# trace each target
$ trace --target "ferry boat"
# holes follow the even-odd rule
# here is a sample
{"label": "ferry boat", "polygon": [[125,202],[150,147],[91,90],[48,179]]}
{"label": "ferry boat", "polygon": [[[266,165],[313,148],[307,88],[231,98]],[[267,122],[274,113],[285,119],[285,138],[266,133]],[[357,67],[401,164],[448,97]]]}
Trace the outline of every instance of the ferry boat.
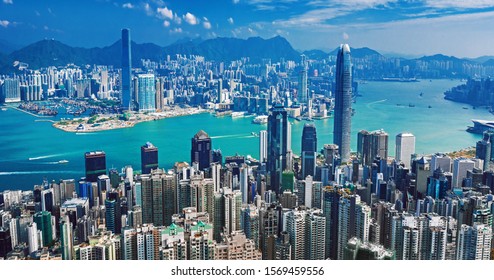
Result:
{"label": "ferry boat", "polygon": [[259,116],[255,117],[252,121],[252,123],[257,124],[266,124],[268,121],[268,116],[264,115]]}
{"label": "ferry boat", "polygon": [[233,112],[231,115],[232,118],[235,118],[244,117],[245,113],[246,112]]}

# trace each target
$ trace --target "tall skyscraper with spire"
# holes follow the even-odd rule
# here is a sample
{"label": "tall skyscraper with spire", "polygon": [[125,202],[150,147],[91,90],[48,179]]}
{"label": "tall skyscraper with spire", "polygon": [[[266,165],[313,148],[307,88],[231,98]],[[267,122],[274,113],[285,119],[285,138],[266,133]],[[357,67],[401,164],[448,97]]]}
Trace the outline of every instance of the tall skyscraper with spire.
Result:
{"label": "tall skyscraper with spire", "polygon": [[121,90],[122,98],[121,96],[122,106],[122,110],[132,110],[131,85],[131,68],[132,70],[131,61],[131,48],[130,29],[122,29],[122,63],[121,82],[122,82],[121,86]]}
{"label": "tall skyscraper with spire", "polygon": [[333,141],[337,146],[338,144],[342,163],[348,162],[350,157],[351,133],[351,118],[352,110],[351,106],[352,102],[352,69],[350,51],[348,44],[342,44],[338,52],[336,66],[336,84],[335,97],[334,120],[334,136]]}
{"label": "tall skyscraper with spire", "polygon": [[307,103],[309,98],[308,95],[308,68],[307,63],[306,56],[302,54],[301,57],[301,69],[299,73],[298,95],[298,102],[306,104]]}

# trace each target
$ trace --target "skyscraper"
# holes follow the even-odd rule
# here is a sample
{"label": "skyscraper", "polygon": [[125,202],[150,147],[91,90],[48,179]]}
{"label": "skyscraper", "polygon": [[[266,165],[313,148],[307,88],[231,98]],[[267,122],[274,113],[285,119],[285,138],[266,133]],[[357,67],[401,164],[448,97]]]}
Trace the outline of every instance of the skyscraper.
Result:
{"label": "skyscraper", "polygon": [[69,216],[62,216],[60,219],[60,239],[62,255],[63,260],[72,260],[73,256],[73,238],[72,225],[70,222]]}
{"label": "skyscraper", "polygon": [[148,142],[145,145],[141,146],[141,166],[142,174],[150,174],[152,169],[157,169],[158,167],[158,149],[152,143]]}
{"label": "skyscraper", "polygon": [[371,132],[365,131],[367,130],[363,130],[358,133],[357,148],[358,157],[362,160],[362,164],[369,166],[373,163],[373,161],[377,155],[382,159],[387,159],[388,153],[388,134],[383,130],[379,130]]}
{"label": "skyscraper", "polygon": [[270,175],[270,189],[268,189],[280,194],[280,188],[282,173],[287,168],[287,160],[286,156],[288,151],[287,149],[288,135],[287,113],[282,104],[275,104],[271,110],[268,119],[268,145],[267,170]]}
{"label": "skyscraper", "polygon": [[6,103],[11,102],[20,102],[21,100],[20,87],[20,83],[18,79],[12,79],[8,78],[7,80],[6,78],[0,88],[0,102],[5,101]]}
{"label": "skyscraper", "polygon": [[106,215],[106,224],[107,230],[117,234],[121,233],[122,226],[120,200],[119,193],[113,191],[108,193],[105,201]]}
{"label": "skyscraper", "polygon": [[131,61],[131,48],[130,29],[122,29],[122,67],[121,78],[122,86],[121,84],[122,99],[121,97],[122,103],[122,110],[132,110],[131,85],[131,68],[132,70]]}
{"label": "skyscraper", "polygon": [[29,253],[31,253],[38,250],[40,246],[39,241],[39,239],[37,225],[36,223],[29,223],[27,227],[27,236],[29,249]]}
{"label": "skyscraper", "polygon": [[306,241],[305,239],[306,247],[306,253],[305,260],[325,260],[325,247],[326,235],[325,237],[326,229],[326,221],[321,209],[316,209],[314,210],[308,210],[306,214]]}
{"label": "skyscraper", "polygon": [[306,56],[302,54],[301,57],[301,68],[302,68],[299,73],[298,90],[298,102],[301,103],[307,103],[309,98],[308,97],[308,72],[307,65]]}
{"label": "skyscraper", "polygon": [[489,131],[485,131],[483,135],[483,139],[477,142],[476,145],[476,158],[478,158],[484,160],[483,170],[487,170],[489,166],[489,164],[491,160],[491,151],[492,145],[490,141],[490,136]]}
{"label": "skyscraper", "polygon": [[336,68],[336,86],[335,97],[334,120],[334,136],[333,140],[334,144],[338,145],[341,157],[341,163],[348,162],[350,157],[351,131],[351,118],[352,110],[351,106],[352,100],[352,69],[350,51],[348,44],[345,44],[340,46],[337,57]]}
{"label": "skyscraper", "polygon": [[302,179],[304,179],[309,175],[313,177],[315,176],[315,172],[317,152],[317,139],[316,128],[313,123],[306,123],[303,128],[302,139],[301,151],[302,155]]}
{"label": "skyscraper", "polygon": [[396,147],[395,158],[397,162],[401,162],[400,161],[404,163],[406,168],[411,168],[411,155],[415,153],[415,137],[413,134],[404,132],[406,133],[399,133],[396,137]]}
{"label": "skyscraper", "polygon": [[[168,225],[172,223],[172,215],[176,213],[177,203],[176,177],[172,174],[164,173],[162,169],[152,170],[151,174],[147,174],[140,177],[141,181],[140,181],[142,197],[142,223],[145,224],[151,223],[158,226]],[[189,201],[191,200],[189,196]]]}
{"label": "skyscraper", "polygon": [[106,174],[106,156],[105,152],[101,151],[93,151],[91,152],[86,152],[85,155],[85,167],[86,181],[91,182],[97,182],[98,176],[105,174]]}
{"label": "skyscraper", "polygon": [[467,170],[472,170],[475,166],[475,162],[469,159],[462,158],[458,158],[454,160],[453,166],[453,170],[452,187],[455,188],[462,188],[463,179],[466,178],[467,172]]}
{"label": "skyscraper", "polygon": [[457,260],[490,260],[490,253],[492,234],[492,229],[490,226],[481,224],[474,224],[473,227],[464,224],[460,226],[459,234],[457,244],[457,255],[456,253]]}
{"label": "skyscraper", "polygon": [[1,258],[5,258],[8,252],[12,251],[11,233],[9,228],[0,227],[0,256]]}
{"label": "skyscraper", "polygon": [[286,223],[286,230],[290,236],[291,252],[291,260],[303,260],[306,255],[306,247],[305,241],[306,237],[305,224],[305,211],[293,210],[286,213],[285,217]]}
{"label": "skyscraper", "polygon": [[260,153],[260,157],[259,158],[260,162],[263,163],[267,161],[267,153],[268,149],[267,146],[267,135],[268,135],[266,130],[261,130],[259,134]]}
{"label": "skyscraper", "polygon": [[191,158],[191,163],[197,162],[199,165],[199,169],[202,170],[209,168],[212,161],[212,146],[211,139],[205,131],[201,130],[197,133],[196,133],[192,139]]}
{"label": "skyscraper", "polygon": [[137,77],[137,83],[138,87],[137,91],[138,101],[138,107],[140,112],[154,112],[156,109],[156,91],[155,78],[154,74],[138,74]]}
{"label": "skyscraper", "polygon": [[38,229],[42,232],[42,236],[43,246],[47,246],[51,243],[53,239],[52,228],[51,213],[46,211],[41,211],[34,214],[33,220],[36,224]]}

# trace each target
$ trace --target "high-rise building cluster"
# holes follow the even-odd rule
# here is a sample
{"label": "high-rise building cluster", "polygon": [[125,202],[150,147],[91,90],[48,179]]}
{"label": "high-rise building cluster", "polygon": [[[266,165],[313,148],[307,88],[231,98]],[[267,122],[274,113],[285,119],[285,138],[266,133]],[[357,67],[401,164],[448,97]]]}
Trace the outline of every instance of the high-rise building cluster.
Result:
{"label": "high-rise building cluster", "polygon": [[[308,81],[309,63],[303,56],[297,90],[290,92],[294,85],[287,84],[261,94],[255,84],[246,92],[240,89],[258,74],[268,80],[270,73],[296,67],[290,63],[241,66],[240,61],[225,70],[224,62],[216,65],[199,56],[170,58],[158,65],[143,60],[144,69],[132,69],[130,30],[124,29],[122,33],[122,68],[119,74],[100,67],[88,83],[82,69],[49,70],[51,74],[32,73],[16,80],[27,88],[24,94],[10,88],[18,82],[5,79],[2,86],[8,102],[36,98],[55,92],[78,96],[103,95],[119,83],[117,94],[123,111],[137,110],[146,113],[160,111],[165,104],[185,102],[211,106],[220,114],[236,111],[265,114],[267,127],[259,133],[259,158],[222,154],[221,150],[215,149],[212,137],[202,130],[191,136],[190,146],[184,142],[184,149],[190,148],[190,161],[177,163],[167,169],[160,165],[159,148],[148,142],[141,146],[140,171],[129,165],[119,170],[107,166],[107,157],[115,156],[100,150],[84,153],[85,173],[84,178],[46,182],[35,186],[32,191],[6,190],[0,193],[0,259],[114,260],[300,260],[347,259],[456,260],[491,259],[494,202],[493,133],[488,130],[477,144],[477,156],[453,158],[445,154],[419,155],[415,154],[415,136],[407,131],[396,135],[395,158],[391,157],[388,146],[389,136],[383,129],[374,131],[363,130],[351,136],[352,102],[356,89],[352,80],[353,71],[349,45],[341,45],[334,69],[335,85],[320,98],[309,94],[309,89],[318,86]],[[332,139],[321,137],[311,119],[325,115],[334,104],[334,131]],[[292,135],[290,119],[306,118],[302,135]],[[293,154],[291,137],[301,137],[300,155]],[[69,81],[66,88],[53,90],[50,83],[59,84],[60,80]],[[179,73],[162,77],[161,72]],[[351,152],[352,140],[358,150]],[[335,101],[320,102],[331,96]]]}

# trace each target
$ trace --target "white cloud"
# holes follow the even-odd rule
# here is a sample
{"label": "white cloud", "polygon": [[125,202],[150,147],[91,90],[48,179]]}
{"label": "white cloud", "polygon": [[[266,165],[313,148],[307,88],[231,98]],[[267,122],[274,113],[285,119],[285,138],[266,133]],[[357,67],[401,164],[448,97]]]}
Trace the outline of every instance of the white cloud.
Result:
{"label": "white cloud", "polygon": [[188,12],[183,16],[185,21],[189,24],[192,25],[196,25],[198,22],[197,17],[192,14]]}
{"label": "white cloud", "polygon": [[[299,0],[278,0],[274,1],[270,0],[246,0],[245,2],[250,5],[255,6],[255,9],[258,10],[270,11],[273,10],[286,10],[290,7],[287,6]],[[325,1],[328,2],[327,0]]]}
{"label": "white cloud", "polygon": [[238,4],[240,1],[241,0],[232,0],[233,4]]}
{"label": "white cloud", "polygon": [[345,32],[343,32],[342,36],[343,40],[347,41],[349,39],[349,35]]}
{"label": "white cloud", "polygon": [[165,5],[164,1],[160,0],[152,0],[150,1],[159,6],[163,6]]}
{"label": "white cloud", "polygon": [[208,21],[204,21],[203,24],[204,28],[207,29],[211,29],[211,23]]}
{"label": "white cloud", "polygon": [[392,27],[401,26],[402,29],[405,25],[408,29],[408,27],[420,25],[432,26],[436,24],[445,23],[457,23],[461,22],[468,23],[477,20],[494,18],[494,11],[484,12],[463,14],[445,15],[447,16],[429,18],[425,17],[419,18],[392,21],[380,23],[356,24],[350,24],[346,26],[356,28],[377,29],[384,29]]}
{"label": "white cloud", "polygon": [[168,7],[163,7],[165,8],[157,8],[157,13],[163,18],[173,19],[173,14],[172,10],[167,8]]}
{"label": "white cloud", "polygon": [[361,9],[362,7],[367,8],[369,8],[379,6],[387,5],[387,4],[396,2],[399,0],[335,0],[330,3],[337,5],[349,6],[353,7],[357,9]]}
{"label": "white cloud", "polygon": [[230,24],[234,24],[234,21],[232,17],[228,18],[227,20]]}
{"label": "white cloud", "polygon": [[291,27],[298,28],[296,27],[318,26],[322,24],[327,20],[346,15],[351,12],[335,8],[320,8],[322,9],[313,10],[309,11],[304,14],[295,16],[290,18],[286,20],[275,20],[272,24],[286,27]]}
{"label": "white cloud", "polygon": [[182,33],[182,28],[175,28],[171,30],[170,29],[170,33]]}
{"label": "white cloud", "polygon": [[494,7],[494,0],[473,0],[469,1],[451,0],[426,0],[425,3],[426,6],[438,8],[483,8]]}
{"label": "white cloud", "polygon": [[13,4],[13,1],[11,0],[3,0],[3,3],[6,4]]}
{"label": "white cloud", "polygon": [[45,30],[49,30],[48,26],[45,25],[43,28]]}
{"label": "white cloud", "polygon": [[131,3],[124,3],[122,6],[123,8],[132,9],[134,8],[134,5]]}
{"label": "white cloud", "polygon": [[165,27],[169,27],[170,26],[170,22],[166,20],[163,22],[163,26]]}
{"label": "white cloud", "polygon": [[10,23],[8,20],[0,20],[0,26],[5,27],[3,28],[7,28]]}
{"label": "white cloud", "polygon": [[36,16],[41,16],[40,12],[36,10],[35,11]]}

